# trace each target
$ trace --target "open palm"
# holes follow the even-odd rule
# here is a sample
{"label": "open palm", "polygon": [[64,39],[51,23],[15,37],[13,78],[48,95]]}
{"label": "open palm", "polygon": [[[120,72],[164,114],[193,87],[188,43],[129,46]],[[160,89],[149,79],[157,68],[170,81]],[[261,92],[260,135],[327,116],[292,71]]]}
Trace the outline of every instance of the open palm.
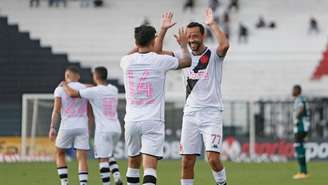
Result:
{"label": "open palm", "polygon": [[171,12],[165,12],[162,16],[162,20],[161,27],[165,29],[169,29],[170,28],[176,24],[172,19],[173,19],[173,13]]}
{"label": "open palm", "polygon": [[209,8],[206,10],[205,17],[205,24],[208,25],[215,23],[214,22],[214,14],[211,8]]}

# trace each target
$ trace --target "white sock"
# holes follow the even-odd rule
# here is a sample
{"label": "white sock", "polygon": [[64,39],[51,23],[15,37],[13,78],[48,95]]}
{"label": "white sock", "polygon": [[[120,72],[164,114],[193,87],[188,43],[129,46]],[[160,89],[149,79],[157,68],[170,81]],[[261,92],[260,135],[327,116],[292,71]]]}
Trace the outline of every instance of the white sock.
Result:
{"label": "white sock", "polygon": [[110,185],[110,171],[109,164],[106,162],[100,162],[99,164],[99,168],[100,174],[103,184],[104,185]]}
{"label": "white sock", "polygon": [[193,185],[193,179],[181,179],[181,185]]}
{"label": "white sock", "polygon": [[66,166],[64,167],[58,167],[57,170],[58,174],[60,179],[61,185],[68,185],[68,170]]}
{"label": "white sock", "polygon": [[218,172],[212,171],[213,177],[214,175],[215,182],[219,185],[225,185],[226,183],[226,176],[225,169],[222,169],[222,170]]}
{"label": "white sock", "polygon": [[88,179],[88,172],[79,172],[79,177],[80,185],[87,185]]}
{"label": "white sock", "polygon": [[127,171],[126,175],[127,181],[127,185],[139,185],[140,183],[140,176],[139,169],[128,168]]}
{"label": "white sock", "polygon": [[115,159],[116,158],[111,157],[113,158],[110,158],[109,167],[110,165],[110,171],[112,172],[115,183],[116,182],[120,180],[121,180],[121,176],[120,174],[119,167]]}
{"label": "white sock", "polygon": [[152,168],[147,168],[144,170],[143,185],[156,185],[156,180],[157,176],[156,174],[156,170]]}

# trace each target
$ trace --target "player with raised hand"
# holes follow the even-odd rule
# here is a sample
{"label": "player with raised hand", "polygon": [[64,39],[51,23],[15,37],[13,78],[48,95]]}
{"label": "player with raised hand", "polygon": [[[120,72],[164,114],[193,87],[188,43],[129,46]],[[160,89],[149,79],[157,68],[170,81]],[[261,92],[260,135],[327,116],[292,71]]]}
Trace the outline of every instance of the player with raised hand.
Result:
{"label": "player with raised hand", "polygon": [[[211,167],[214,178],[217,185],[227,185],[225,170],[220,158],[220,154],[222,151],[223,107],[223,102],[221,92],[222,71],[223,61],[229,47],[229,41],[218,25],[214,20],[212,9],[206,9],[205,24],[210,28],[218,43],[218,46],[214,48],[209,48],[204,45],[205,37],[205,29],[203,25],[196,22],[192,22],[187,25],[187,31],[189,46],[191,50],[192,60],[192,66],[184,70],[186,79],[186,103],[184,109],[180,148],[180,152],[182,156],[182,168],[181,185],[192,185],[194,177],[194,167],[197,156],[201,154],[202,150],[202,142],[204,143],[208,161]],[[181,54],[177,52],[162,51],[160,43],[156,49],[157,52],[174,56],[181,59]],[[163,41],[164,35],[159,35],[158,41]]]}
{"label": "player with raised hand", "polygon": [[[165,83],[166,73],[170,70],[174,70],[189,67],[191,63],[191,59],[187,47],[188,41],[186,33],[184,29],[180,29],[177,39],[181,48],[181,55],[180,59],[171,56],[155,54],[154,50],[155,46],[156,31],[154,27],[144,25],[135,28],[135,41],[137,48],[137,52],[124,56],[121,60],[121,66],[124,76],[124,84],[126,92],[126,97],[125,134],[125,139],[127,146],[128,154],[127,185],[140,185],[140,178],[139,171],[142,161],[144,171],[143,180],[143,184],[148,185],[155,185],[157,180],[157,161],[163,157],[163,151],[165,131],[164,124],[165,98]],[[173,26],[173,24],[163,24],[162,25],[168,25]],[[165,16],[171,15],[166,12]]]}
{"label": "player with raised hand", "polygon": [[[79,168],[79,175],[80,185],[87,185],[88,177],[88,164],[87,164],[89,145],[88,114],[88,101],[84,99],[71,98],[70,96],[66,94],[62,86],[60,86],[55,89],[54,96],[54,106],[51,119],[51,123],[49,133],[49,137],[51,141],[56,141],[56,159],[57,171],[62,185],[68,185],[68,170],[67,165],[65,159],[65,150],[74,147],[77,151],[77,157]],[[78,82],[80,77],[77,67],[70,66],[65,71],[65,80],[71,88],[78,90],[86,88],[86,86]],[[56,130],[56,126],[59,119],[59,115],[61,118],[60,127],[57,136]]]}
{"label": "player with raised hand", "polygon": [[112,172],[114,179],[115,185],[122,185],[118,164],[117,164],[113,155],[113,152],[120,138],[121,134],[121,126],[119,122],[117,114],[118,96],[118,89],[114,86],[107,83],[108,72],[105,67],[96,67],[93,73],[93,81],[98,85],[93,87],[77,90],[73,89],[65,82],[63,86],[66,93],[70,96],[74,98],[83,98],[89,100],[92,107],[93,112],[95,119],[95,124],[96,126],[95,131],[94,148],[95,158],[99,160],[99,169],[103,185],[110,185],[110,172]]}

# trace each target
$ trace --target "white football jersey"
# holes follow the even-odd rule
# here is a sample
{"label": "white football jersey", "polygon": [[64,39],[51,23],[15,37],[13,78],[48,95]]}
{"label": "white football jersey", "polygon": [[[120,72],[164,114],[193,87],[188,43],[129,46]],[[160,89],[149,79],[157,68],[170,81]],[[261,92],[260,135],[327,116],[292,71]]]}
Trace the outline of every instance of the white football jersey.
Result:
{"label": "white football jersey", "polygon": [[95,132],[112,132],[121,133],[121,127],[119,122],[117,113],[118,97],[118,90],[115,86],[108,84],[110,85],[100,85],[93,87],[88,88],[79,90],[79,91],[81,98],[83,98],[88,99],[92,107],[95,119],[95,121],[96,127]]}
{"label": "white football jersey", "polygon": [[[60,129],[67,129],[84,128],[88,128],[88,120],[87,111],[88,101],[85,99],[76,98],[72,98],[68,95],[64,91],[63,87],[60,86],[55,89],[54,93],[54,97],[60,97],[61,99],[62,106],[61,111],[61,118]],[[71,82],[67,85],[76,90],[78,90],[86,88],[86,86],[81,83],[77,82]]]}
{"label": "white football jersey", "polygon": [[[192,63],[191,67],[183,69],[186,82],[186,103],[184,108],[184,112],[191,112],[199,110],[205,108],[216,108],[223,112],[223,108],[224,109],[221,91],[222,72],[223,62],[224,57],[220,57],[216,54],[216,49],[205,48],[207,49],[200,55],[195,56],[191,52],[192,59]],[[174,53],[176,57],[180,58],[182,55],[178,52]]]}
{"label": "white football jersey", "polygon": [[125,56],[121,59],[121,67],[123,71],[124,77],[124,83],[126,95],[127,104],[126,105],[126,112],[125,121],[144,121],[149,120],[164,121],[165,101],[165,80],[166,74],[169,70],[173,70],[178,68],[179,62],[177,58],[171,56],[165,55],[159,55],[153,52],[145,53],[146,54],[136,53]]}

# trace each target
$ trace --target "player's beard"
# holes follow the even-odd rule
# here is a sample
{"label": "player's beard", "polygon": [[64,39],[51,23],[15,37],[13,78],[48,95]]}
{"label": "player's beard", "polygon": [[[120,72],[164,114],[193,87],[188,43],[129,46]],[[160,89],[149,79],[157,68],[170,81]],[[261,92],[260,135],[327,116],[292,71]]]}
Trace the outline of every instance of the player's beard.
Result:
{"label": "player's beard", "polygon": [[199,41],[192,41],[194,42],[189,42],[189,46],[191,49],[191,50],[195,52],[198,51],[202,43]]}

